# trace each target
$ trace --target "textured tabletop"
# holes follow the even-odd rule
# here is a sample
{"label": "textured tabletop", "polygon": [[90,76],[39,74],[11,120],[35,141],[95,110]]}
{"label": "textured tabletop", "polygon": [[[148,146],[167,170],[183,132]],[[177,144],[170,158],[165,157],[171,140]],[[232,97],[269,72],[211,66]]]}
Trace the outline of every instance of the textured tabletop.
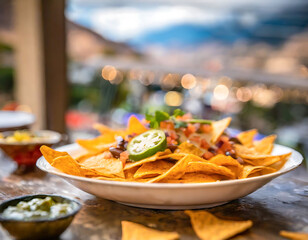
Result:
{"label": "textured tabletop", "polygon": [[[67,240],[72,239],[77,240],[82,239],[95,240],[102,239],[107,240],[111,239],[114,240],[121,239],[121,220],[127,220],[146,225],[161,230],[172,231],[176,231],[181,235],[181,239],[198,239],[194,233],[190,224],[189,218],[181,211],[151,210],[125,206],[112,201],[101,199],[77,189],[58,177],[43,173],[37,169],[34,171],[20,175],[14,173],[16,167],[14,163],[0,154],[0,202],[15,196],[40,193],[49,193],[66,195],[80,200],[84,204],[82,209],[66,232],[62,234],[60,239]],[[278,236],[279,230],[304,231],[308,232],[308,174],[303,166],[295,170],[274,180],[257,191],[245,197],[215,208],[207,209],[217,216],[225,219],[240,220],[251,219],[254,223],[253,227],[248,231],[231,239],[284,239]],[[0,239],[11,239],[7,233],[0,227]]]}

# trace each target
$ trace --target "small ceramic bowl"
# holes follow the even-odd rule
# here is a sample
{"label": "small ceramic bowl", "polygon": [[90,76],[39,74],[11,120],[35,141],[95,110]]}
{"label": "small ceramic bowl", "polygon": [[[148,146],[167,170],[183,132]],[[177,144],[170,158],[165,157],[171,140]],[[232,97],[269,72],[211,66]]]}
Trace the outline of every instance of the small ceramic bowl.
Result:
{"label": "small ceramic bowl", "polygon": [[[53,131],[45,130],[41,130],[39,131],[31,131],[29,132],[43,138],[34,141],[8,142],[4,139],[0,139],[0,148],[11,158],[20,166],[34,167],[38,158],[42,155],[39,148],[43,145],[51,146],[60,142],[62,138],[61,134]],[[14,131],[1,132],[4,137],[9,136],[14,134]]]}
{"label": "small ceramic bowl", "polygon": [[[0,222],[3,228],[7,230],[15,239],[22,240],[29,239],[34,240],[47,239],[51,239],[55,238],[59,236],[65,231],[81,208],[81,203],[75,200],[65,197],[57,195],[41,194],[36,195],[29,195],[13,198],[4,202],[0,204]],[[73,204],[73,211],[66,215],[50,219],[21,220],[16,219],[8,218],[1,216],[3,211],[9,206],[13,206],[17,205],[21,201],[29,201],[35,198],[44,198],[47,197],[51,197],[55,202],[62,203],[68,203]]]}
{"label": "small ceramic bowl", "polygon": [[29,129],[31,125],[35,122],[35,116],[32,114],[26,112],[18,111],[0,111],[0,132],[9,131],[21,130],[25,129]]}

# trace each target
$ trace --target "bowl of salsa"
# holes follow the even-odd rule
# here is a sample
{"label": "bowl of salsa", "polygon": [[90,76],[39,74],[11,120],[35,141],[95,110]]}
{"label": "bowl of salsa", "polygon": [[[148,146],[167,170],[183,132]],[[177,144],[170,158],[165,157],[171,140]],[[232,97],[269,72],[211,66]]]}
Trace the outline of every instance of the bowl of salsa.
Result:
{"label": "bowl of salsa", "polygon": [[60,142],[62,138],[61,134],[53,131],[45,130],[36,131],[24,130],[19,130],[17,131],[9,131],[0,133],[0,147],[3,151],[5,153],[12,159],[20,166],[34,167],[38,158],[41,156],[40,150],[39,150],[42,145],[46,145],[51,146]]}
{"label": "bowl of salsa", "polygon": [[0,204],[0,222],[3,228],[7,230],[15,239],[49,239],[58,237],[65,231],[81,208],[81,204],[76,200],[57,195],[38,194],[40,195],[28,195],[14,198],[6,201]]}

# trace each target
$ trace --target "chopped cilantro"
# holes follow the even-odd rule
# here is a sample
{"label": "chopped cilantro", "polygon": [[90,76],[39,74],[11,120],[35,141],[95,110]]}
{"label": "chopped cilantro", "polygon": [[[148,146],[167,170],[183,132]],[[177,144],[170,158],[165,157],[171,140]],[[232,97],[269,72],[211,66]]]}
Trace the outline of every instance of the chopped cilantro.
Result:
{"label": "chopped cilantro", "polygon": [[174,122],[176,128],[181,127],[183,127],[187,125],[185,122],[176,120],[176,117],[179,116],[183,116],[185,113],[180,109],[175,109],[173,113],[174,114],[170,116],[167,112],[156,110],[154,114],[146,113],[146,120],[150,121],[150,127],[153,128],[159,128],[160,124],[160,122],[168,120],[170,120]]}

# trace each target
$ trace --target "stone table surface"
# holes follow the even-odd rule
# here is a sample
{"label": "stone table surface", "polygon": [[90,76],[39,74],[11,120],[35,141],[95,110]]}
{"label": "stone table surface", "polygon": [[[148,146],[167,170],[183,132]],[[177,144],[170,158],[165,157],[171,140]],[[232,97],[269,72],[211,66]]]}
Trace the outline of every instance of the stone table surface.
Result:
{"label": "stone table surface", "polygon": [[[0,154],[0,201],[21,195],[42,193],[59,194],[75,198],[79,200],[83,203],[83,207],[70,226],[61,236],[60,239],[65,240],[80,240],[85,239],[92,240],[109,239],[116,240],[121,239],[121,221],[126,220],[138,223],[161,230],[172,231],[176,231],[180,234],[181,238],[189,240],[198,239],[191,227],[189,218],[182,211],[158,210],[144,209],[131,207],[119,204],[115,202],[95,197],[78,189],[56,176],[44,173],[37,169],[34,171],[21,175],[15,173],[16,166],[12,161]],[[218,207],[207,209],[217,216],[226,219],[243,220],[248,219],[252,220],[254,224],[251,229],[231,239],[284,239],[278,235],[280,230],[301,231],[308,232],[308,174],[303,165],[295,170],[276,179],[255,192],[247,196]],[[7,240],[12,239],[0,226],[0,239]]]}

